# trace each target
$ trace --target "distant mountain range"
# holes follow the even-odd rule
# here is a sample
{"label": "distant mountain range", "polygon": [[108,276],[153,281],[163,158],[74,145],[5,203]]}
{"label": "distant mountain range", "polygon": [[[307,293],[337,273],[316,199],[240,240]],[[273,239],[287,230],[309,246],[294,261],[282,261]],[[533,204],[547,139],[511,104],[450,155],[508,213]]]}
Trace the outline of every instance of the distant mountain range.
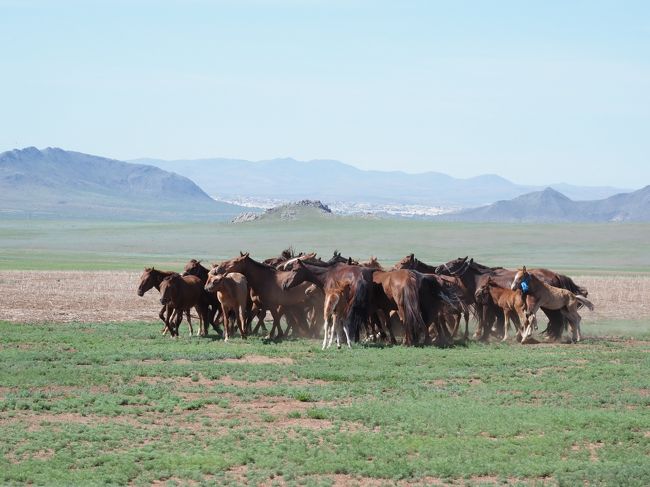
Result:
{"label": "distant mountain range", "polygon": [[49,217],[87,217],[148,220],[193,219],[224,220],[229,219],[243,211],[241,207],[215,201],[188,178],[147,165],[129,163],[56,148],[38,149],[34,147],[0,153],[0,215],[10,216]]}
{"label": "distant mountain range", "polygon": [[[474,207],[435,217],[443,220],[513,222],[571,222],[650,221],[650,186],[633,192],[611,194],[616,189],[562,186],[574,199],[568,197],[553,188],[530,192],[530,187],[520,186],[498,176],[487,175],[466,179],[458,179],[439,173],[408,174],[401,172],[364,171],[337,161],[319,161],[301,162],[289,159],[255,162],[222,159],[189,161],[166,161],[139,160],[148,164],[124,162],[56,148],[39,149],[29,147],[0,153],[0,216],[60,218],[107,218],[131,220],[184,220],[205,221],[228,220],[252,209],[214,200],[190,179],[204,185],[211,196],[246,195],[291,201],[319,198],[326,204],[333,202],[376,202],[375,208],[385,205],[389,210],[370,212],[376,215],[389,216],[390,204],[398,204],[407,211],[412,204],[411,217],[433,218],[418,209],[417,205],[433,205],[451,207]],[[321,210],[292,205],[269,211],[265,219],[307,218]],[[575,201],[576,195],[581,198],[592,194],[591,200]],[[479,203],[498,201],[478,208]]]}
{"label": "distant mountain range", "polygon": [[[154,159],[138,159],[132,162],[151,165],[186,176],[196,182],[211,196],[230,200],[243,196],[281,199],[287,201],[306,199],[319,199],[329,204],[341,201],[348,202],[382,204],[410,204],[462,208],[481,206],[502,199],[510,199],[544,187],[519,185],[496,175],[483,175],[466,179],[460,179],[436,172],[409,174],[399,171],[387,172],[362,170],[335,160],[298,161],[290,158],[253,162],[245,160],[216,158],[212,159],[167,161]],[[575,199],[586,200],[605,198],[627,190],[613,187],[587,187],[559,184],[552,186]]]}
{"label": "distant mountain range", "polygon": [[451,221],[497,222],[617,222],[650,222],[650,185],[634,192],[617,194],[608,198],[591,201],[574,201],[561,193],[551,188],[526,194],[507,201],[501,201],[482,207],[444,215],[436,218]]}

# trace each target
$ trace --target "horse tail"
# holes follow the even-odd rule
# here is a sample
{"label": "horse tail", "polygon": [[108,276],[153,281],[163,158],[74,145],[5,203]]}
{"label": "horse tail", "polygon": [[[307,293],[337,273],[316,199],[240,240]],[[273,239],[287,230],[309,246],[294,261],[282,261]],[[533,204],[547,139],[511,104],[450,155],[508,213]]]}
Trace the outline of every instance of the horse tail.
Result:
{"label": "horse tail", "polygon": [[368,313],[370,294],[370,287],[368,282],[362,277],[357,280],[352,298],[347,307],[346,315],[343,321],[343,326],[347,328],[349,335],[356,343],[359,339],[359,330],[366,322],[368,318]]}
{"label": "horse tail", "polygon": [[586,306],[590,311],[594,311],[594,306],[592,302],[582,295],[576,294],[575,296],[578,301]]}
{"label": "horse tail", "polygon": [[408,330],[416,342],[420,332],[426,328],[420,311],[420,307],[417,280],[415,275],[410,275],[408,280],[402,290],[402,302],[404,317],[404,324],[405,330]]}
{"label": "horse tail", "polygon": [[581,295],[586,297],[588,294],[588,290],[583,287],[578,285],[568,276],[560,274],[557,274],[558,287],[566,289],[577,295]]}

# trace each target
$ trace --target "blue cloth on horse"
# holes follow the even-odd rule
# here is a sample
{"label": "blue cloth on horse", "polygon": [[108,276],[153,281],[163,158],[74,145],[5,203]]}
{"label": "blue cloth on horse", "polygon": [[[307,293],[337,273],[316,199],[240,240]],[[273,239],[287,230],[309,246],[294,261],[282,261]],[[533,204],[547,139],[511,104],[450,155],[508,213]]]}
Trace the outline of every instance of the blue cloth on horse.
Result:
{"label": "blue cloth on horse", "polygon": [[527,294],[529,290],[529,286],[527,278],[526,280],[521,281],[520,286],[521,289],[523,294]]}

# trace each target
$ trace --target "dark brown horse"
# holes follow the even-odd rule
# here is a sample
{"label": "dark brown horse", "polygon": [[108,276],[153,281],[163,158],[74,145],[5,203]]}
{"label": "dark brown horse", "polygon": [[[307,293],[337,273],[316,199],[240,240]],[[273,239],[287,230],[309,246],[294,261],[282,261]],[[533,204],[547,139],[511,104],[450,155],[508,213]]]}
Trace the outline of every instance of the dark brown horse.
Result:
{"label": "dark brown horse", "polygon": [[200,322],[200,334],[204,336],[207,334],[206,327],[208,320],[208,301],[204,286],[200,279],[194,276],[181,276],[177,274],[168,277],[163,280],[160,286],[161,297],[160,302],[164,305],[170,305],[177,310],[175,321],[169,325],[171,336],[178,336],[178,328],[182,319],[182,311],[186,312],[191,335],[193,331],[189,312],[191,308],[195,308],[199,316]]}
{"label": "dark brown horse", "polygon": [[[308,296],[304,293],[310,284],[305,284],[287,292],[286,282],[294,276],[290,271],[280,271],[269,265],[254,260],[246,253],[222,263],[216,267],[216,273],[221,274],[232,272],[239,272],[245,276],[249,286],[253,288],[263,306],[271,312],[273,319],[273,326],[270,333],[270,337],[282,337],[283,333],[280,324],[280,319],[283,314],[291,313],[298,316],[297,320],[304,319],[304,306]],[[290,310],[291,306],[296,308]]]}
{"label": "dark brown horse", "polygon": [[[178,273],[171,271],[167,271],[157,270],[153,267],[149,268],[145,268],[143,273],[140,278],[140,282],[137,291],[138,296],[142,297],[147,292],[151,289],[154,288],[160,292],[160,285],[164,279],[173,275],[178,275]],[[159,317],[165,325],[161,331],[164,335],[169,329],[169,322],[173,319],[174,309],[171,305],[163,305],[159,313]]]}
{"label": "dark brown horse", "polygon": [[452,289],[454,294],[460,299],[460,305],[453,307],[445,304],[440,311],[441,315],[440,318],[449,324],[451,335],[455,337],[460,325],[461,319],[464,318],[465,324],[465,329],[464,338],[467,339],[469,335],[468,329],[470,313],[470,307],[474,302],[474,297],[469,295],[469,292],[463,282],[455,277],[447,276],[442,273],[438,272],[439,268],[420,261],[412,253],[406,256],[393,266],[393,269],[411,269],[429,275],[439,275],[445,282],[438,282],[443,287],[448,287]]}
{"label": "dark brown horse", "polygon": [[[220,332],[217,326],[219,319],[223,317],[223,310],[220,302],[216,298],[214,294],[206,293],[206,298],[209,305],[208,314],[208,321],[213,327],[215,331]],[[184,272],[180,275],[185,276],[191,275],[198,277],[205,286],[208,280],[209,270],[201,264],[201,260],[192,259],[184,266]]]}

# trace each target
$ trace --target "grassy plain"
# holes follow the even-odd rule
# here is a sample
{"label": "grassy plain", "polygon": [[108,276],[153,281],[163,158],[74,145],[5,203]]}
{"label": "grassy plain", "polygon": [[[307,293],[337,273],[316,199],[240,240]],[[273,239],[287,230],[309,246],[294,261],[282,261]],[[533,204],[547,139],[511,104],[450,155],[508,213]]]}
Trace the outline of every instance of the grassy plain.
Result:
{"label": "grassy plain", "polygon": [[575,224],[541,225],[479,224],[338,218],[334,219],[316,219],[288,222],[257,222],[241,224],[215,223],[147,223],[125,222],[25,220],[0,220],[0,270],[19,269],[55,270],[137,270],[147,265],[176,268],[192,257],[210,261],[228,259],[243,249],[260,258],[274,256],[290,245],[299,250],[313,250],[325,257],[330,257],[334,249],[359,258],[377,255],[383,263],[392,264],[411,252],[425,262],[440,263],[468,254],[484,264],[514,267],[523,265],[548,267],[559,271],[602,274],[650,273],[650,254],[647,250],[650,234],[650,224]]}
{"label": "grassy plain", "polygon": [[[246,249],[259,258],[275,255],[289,245],[329,256],[335,248],[355,257],[376,256],[389,265],[411,251],[424,261],[439,262],[467,254],[486,264],[514,267],[523,264],[548,267],[579,276],[591,275],[597,305],[614,307],[621,312],[584,315],[585,342],[575,345],[460,344],[452,349],[357,346],[352,350],[321,350],[317,341],[290,340],[279,343],[236,339],[228,344],[209,338],[162,338],[158,322],[0,323],[0,484],[69,485],[113,484],[350,485],[439,484],[650,485],[650,329],[647,318],[650,225],[502,225],[339,219],[230,225],[69,221],[0,221],[0,270],[140,270],[145,265],[178,268],[191,257],[220,261]],[[99,276],[68,308],[104,307],[108,288],[121,300],[123,288],[131,299],[136,275],[123,272]],[[67,273],[39,287],[29,281],[35,273],[6,273],[0,285],[39,297],[63,314]],[[104,283],[112,274],[127,275],[125,282]],[[603,293],[603,279],[611,279],[615,292]]]}
{"label": "grassy plain", "polygon": [[[523,483],[557,485],[648,485],[650,481],[650,354],[650,333],[636,331],[633,338],[588,339],[578,346],[558,345],[523,346],[471,344],[450,349],[358,346],[351,350],[321,352],[316,341],[265,342],[257,338],[224,342],[198,338],[162,339],[158,323],[17,325],[0,321],[2,344],[0,351],[0,482],[43,484],[214,484],[319,485],[456,483],[461,484]],[[630,334],[615,322],[618,333]]]}

